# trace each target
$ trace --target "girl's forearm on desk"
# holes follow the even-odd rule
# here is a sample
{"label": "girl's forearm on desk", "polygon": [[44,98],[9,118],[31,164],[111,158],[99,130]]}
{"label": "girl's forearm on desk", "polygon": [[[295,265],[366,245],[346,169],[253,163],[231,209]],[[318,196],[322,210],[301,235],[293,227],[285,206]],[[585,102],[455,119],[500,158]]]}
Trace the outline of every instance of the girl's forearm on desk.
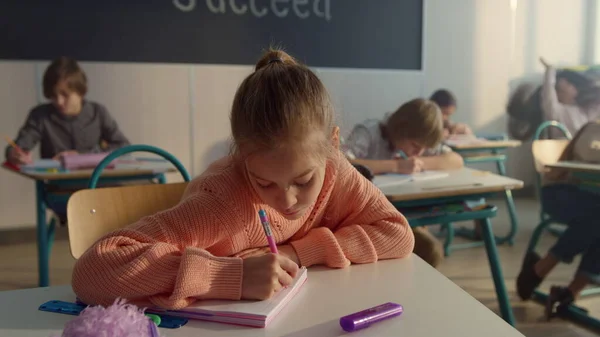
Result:
{"label": "girl's forearm on desk", "polygon": [[458,154],[454,152],[450,152],[441,155],[428,157],[422,157],[418,159],[421,159],[424,165],[423,170],[450,170],[462,168],[464,164],[463,158]]}

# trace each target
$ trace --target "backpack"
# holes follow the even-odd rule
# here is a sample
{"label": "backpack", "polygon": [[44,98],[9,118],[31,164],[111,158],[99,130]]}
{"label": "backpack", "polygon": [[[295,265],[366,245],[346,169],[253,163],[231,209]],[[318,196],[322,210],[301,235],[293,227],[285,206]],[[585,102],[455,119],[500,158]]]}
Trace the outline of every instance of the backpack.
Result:
{"label": "backpack", "polygon": [[541,86],[530,83],[525,83],[518,86],[510,98],[507,107],[507,112],[509,116],[508,131],[511,137],[518,140],[525,141],[530,140],[537,128],[543,122],[543,112],[541,106]]}
{"label": "backpack", "polygon": [[593,164],[600,164],[600,121],[590,122],[583,126],[577,133],[573,139],[571,160]]}

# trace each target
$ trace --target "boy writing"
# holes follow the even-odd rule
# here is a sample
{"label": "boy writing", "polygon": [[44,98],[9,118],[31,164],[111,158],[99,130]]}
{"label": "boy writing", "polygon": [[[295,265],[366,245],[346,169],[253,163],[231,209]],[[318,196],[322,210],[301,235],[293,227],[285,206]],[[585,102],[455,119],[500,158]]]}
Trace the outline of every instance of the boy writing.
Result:
{"label": "boy writing", "polygon": [[87,77],[76,61],[64,56],[53,61],[46,70],[43,77],[43,95],[52,102],[39,105],[32,109],[14,142],[24,151],[22,152],[10,146],[6,148],[5,155],[8,162],[15,165],[28,164],[32,162],[31,150],[40,142],[40,154],[43,159],[58,158],[68,154],[98,152],[102,141],[106,142],[108,150],[128,145],[129,141],[119,129],[117,123],[103,105],[84,99],[87,89]]}
{"label": "boy writing", "polygon": [[[370,119],[355,126],[345,143],[344,150],[346,155],[353,164],[365,166],[374,174],[395,173],[410,174],[426,170],[447,170],[458,169],[463,166],[463,160],[461,156],[455,153],[447,146],[441,143],[444,137],[442,113],[439,108],[434,102],[422,99],[414,99],[404,104],[391,115],[387,114],[383,120]],[[412,229],[415,235],[415,246],[414,253],[422,258],[434,267],[438,265],[443,258],[443,250],[439,241],[425,228],[420,227]]]}

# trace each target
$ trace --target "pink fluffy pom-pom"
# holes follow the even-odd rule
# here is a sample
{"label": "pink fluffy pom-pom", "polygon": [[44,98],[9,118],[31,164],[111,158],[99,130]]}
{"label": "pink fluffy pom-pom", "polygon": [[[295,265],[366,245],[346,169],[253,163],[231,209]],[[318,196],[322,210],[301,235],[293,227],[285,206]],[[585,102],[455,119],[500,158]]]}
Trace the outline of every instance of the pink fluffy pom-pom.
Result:
{"label": "pink fluffy pom-pom", "polygon": [[122,299],[117,299],[112,305],[105,308],[101,306],[90,306],[83,310],[80,315],[67,323],[62,333],[61,337],[152,337],[150,324],[154,324],[148,317],[144,315],[144,310],[132,304],[126,304],[126,300]]}

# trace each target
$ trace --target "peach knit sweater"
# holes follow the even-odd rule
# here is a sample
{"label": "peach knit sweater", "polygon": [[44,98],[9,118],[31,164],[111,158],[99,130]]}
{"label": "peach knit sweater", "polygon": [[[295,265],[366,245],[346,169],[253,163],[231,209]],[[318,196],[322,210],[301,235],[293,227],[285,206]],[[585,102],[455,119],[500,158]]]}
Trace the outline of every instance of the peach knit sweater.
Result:
{"label": "peach knit sweater", "polygon": [[361,176],[346,160],[328,163],[323,187],[316,201],[302,218],[293,221],[287,220],[259,199],[249,182],[246,173],[232,165],[213,164],[205,173],[191,182],[179,204],[172,208],[144,218],[128,227],[109,234],[97,241],[75,264],[71,286],[79,298],[86,303],[108,305],[117,297],[150,303],[159,307],[175,309],[185,307],[200,299],[228,299],[239,300],[241,296],[243,260],[235,255],[245,250],[268,246],[257,212],[261,208],[265,209],[270,217],[273,235],[278,244],[290,244],[295,249],[302,266],[323,265],[335,268],[345,267],[352,263],[371,263],[380,259],[401,258],[411,253],[414,245],[414,236],[406,220],[374,185]]}

